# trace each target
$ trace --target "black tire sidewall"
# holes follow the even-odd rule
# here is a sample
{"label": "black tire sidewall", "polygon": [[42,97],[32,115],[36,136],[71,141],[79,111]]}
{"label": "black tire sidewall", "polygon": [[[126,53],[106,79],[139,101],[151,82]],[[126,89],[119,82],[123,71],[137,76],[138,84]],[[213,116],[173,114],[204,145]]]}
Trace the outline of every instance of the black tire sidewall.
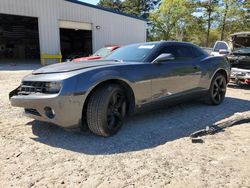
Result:
{"label": "black tire sidewall", "polygon": [[[211,83],[209,93],[209,97],[208,95],[210,103],[212,103],[214,105],[218,105],[222,103],[224,101],[225,95],[226,92],[225,92],[220,101],[220,102],[215,101],[213,97],[213,89],[215,81],[220,77],[222,78],[225,85],[226,85],[226,80],[224,76],[222,74],[218,73],[214,76],[214,77]],[[226,90],[226,87],[225,88]]]}
{"label": "black tire sidewall", "polygon": [[92,132],[97,135],[107,137],[111,136],[118,132],[122,126],[124,118],[124,116],[122,119],[120,125],[116,126],[113,130],[108,127],[107,116],[107,112],[111,97],[112,97],[114,93],[118,92],[122,94],[125,98],[125,102],[128,103],[127,98],[125,92],[122,87],[117,84],[107,84],[102,86],[101,86],[95,90],[93,94],[91,95],[90,100],[88,103],[87,112],[87,120],[88,126],[91,131]]}

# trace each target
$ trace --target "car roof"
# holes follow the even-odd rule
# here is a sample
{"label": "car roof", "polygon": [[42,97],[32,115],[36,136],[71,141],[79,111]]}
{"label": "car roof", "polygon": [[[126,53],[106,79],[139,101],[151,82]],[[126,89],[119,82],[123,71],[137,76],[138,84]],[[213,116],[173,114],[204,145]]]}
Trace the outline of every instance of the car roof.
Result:
{"label": "car roof", "polygon": [[163,40],[161,41],[156,41],[148,42],[140,43],[130,44],[133,45],[153,45],[168,44],[182,44],[195,46],[197,46],[192,43],[188,42],[171,41],[167,41]]}
{"label": "car roof", "polygon": [[170,44],[179,44],[190,45],[194,45],[194,44],[190,42],[186,42],[174,41],[160,41],[161,43]]}

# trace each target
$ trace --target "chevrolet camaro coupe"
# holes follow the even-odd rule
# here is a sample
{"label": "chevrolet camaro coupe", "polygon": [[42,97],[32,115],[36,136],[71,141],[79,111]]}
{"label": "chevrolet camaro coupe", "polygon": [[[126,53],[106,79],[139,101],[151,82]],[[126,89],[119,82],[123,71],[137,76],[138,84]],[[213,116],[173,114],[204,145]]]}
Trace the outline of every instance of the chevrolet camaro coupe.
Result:
{"label": "chevrolet camaro coupe", "polygon": [[216,57],[210,56],[200,48],[192,44],[181,42],[160,41],[147,43],[134,44],[122,47],[117,50],[103,60],[74,63],[63,63],[50,65],[34,71],[29,75],[23,78],[21,85],[10,93],[11,105],[24,108],[25,114],[34,119],[53,123],[65,128],[74,128],[85,127],[90,129],[94,134],[106,137],[113,135],[121,128],[126,115],[140,111],[153,104],[166,106],[173,102],[179,102],[185,99],[201,98],[211,105],[218,105],[222,103],[224,99],[231,69],[230,65],[225,57]]}

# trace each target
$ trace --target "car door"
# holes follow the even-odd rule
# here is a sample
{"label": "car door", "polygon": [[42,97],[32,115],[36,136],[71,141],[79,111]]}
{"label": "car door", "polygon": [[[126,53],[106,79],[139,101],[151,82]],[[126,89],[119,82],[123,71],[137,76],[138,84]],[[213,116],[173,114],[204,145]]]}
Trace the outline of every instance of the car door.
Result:
{"label": "car door", "polygon": [[192,46],[179,45],[175,45],[167,45],[163,46],[160,53],[170,53],[174,55],[175,59],[173,60],[166,61],[156,64],[151,64],[151,71],[153,75],[152,82],[152,100],[173,95],[177,95],[186,92],[196,90],[198,90],[201,77],[201,71],[198,55],[193,52]]}

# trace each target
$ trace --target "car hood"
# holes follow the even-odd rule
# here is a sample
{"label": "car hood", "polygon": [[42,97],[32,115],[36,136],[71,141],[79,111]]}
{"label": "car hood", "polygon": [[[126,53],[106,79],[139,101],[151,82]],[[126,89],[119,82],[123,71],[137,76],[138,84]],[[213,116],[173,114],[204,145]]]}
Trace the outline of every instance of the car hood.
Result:
{"label": "car hood", "polygon": [[60,73],[72,71],[84,69],[96,67],[99,67],[108,66],[120,64],[120,62],[114,61],[106,61],[102,60],[104,61],[90,61],[80,62],[60,63],[47,66],[43,67],[32,72],[32,74],[43,74]]}
{"label": "car hood", "polygon": [[243,33],[235,34],[231,36],[231,41],[234,49],[237,48],[242,48],[246,47],[244,48],[250,47],[250,32],[246,32],[248,33]]}

